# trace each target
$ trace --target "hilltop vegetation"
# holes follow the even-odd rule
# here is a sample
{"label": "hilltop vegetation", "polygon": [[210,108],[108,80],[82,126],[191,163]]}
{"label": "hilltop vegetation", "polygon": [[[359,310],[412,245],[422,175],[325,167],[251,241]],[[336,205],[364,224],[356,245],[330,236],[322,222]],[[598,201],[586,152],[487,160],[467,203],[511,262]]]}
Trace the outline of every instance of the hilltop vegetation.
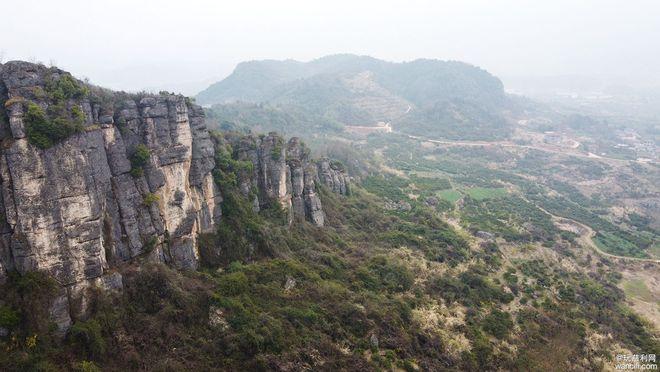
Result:
{"label": "hilltop vegetation", "polygon": [[207,111],[207,119],[218,129],[260,133],[274,131],[285,134],[308,137],[321,133],[336,134],[342,131],[343,125],[338,121],[329,117],[321,117],[294,107],[281,107],[266,103],[252,103],[239,102],[230,104],[215,105]]}
{"label": "hilltop vegetation", "polygon": [[[368,57],[349,55],[337,55],[322,58],[306,63],[291,61],[255,61],[239,64],[233,74],[200,93],[196,98],[201,104],[216,105],[210,110],[220,123],[226,122],[241,126],[266,130],[308,131],[313,124],[316,132],[336,131],[346,125],[374,125],[380,121],[392,123],[396,130],[413,134],[422,134],[448,138],[505,138],[511,130],[501,114],[508,101],[500,81],[485,71],[462,62],[431,60],[418,60],[402,63],[391,63]],[[248,106],[249,115],[236,113],[247,104],[265,104],[257,107]],[[286,127],[282,126],[282,111],[289,115]],[[275,111],[275,119],[258,120]]]}

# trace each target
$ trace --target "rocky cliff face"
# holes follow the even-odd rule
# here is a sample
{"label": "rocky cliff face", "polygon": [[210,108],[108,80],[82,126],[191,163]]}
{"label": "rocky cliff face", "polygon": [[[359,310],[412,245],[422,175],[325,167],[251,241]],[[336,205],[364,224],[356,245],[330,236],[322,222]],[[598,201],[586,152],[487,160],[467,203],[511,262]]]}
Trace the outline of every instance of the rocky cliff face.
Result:
{"label": "rocky cliff face", "polygon": [[[310,159],[309,150],[297,137],[292,138],[285,144],[284,139],[274,133],[270,133],[266,136],[258,137],[253,136],[229,137],[228,140],[236,150],[235,156],[237,160],[253,164],[252,171],[240,172],[238,182],[242,195],[253,200],[255,211],[263,208],[274,202],[279,203],[288,213],[290,223],[297,221],[306,220],[318,226],[324,226],[324,216],[320,200],[316,192],[316,184],[323,184],[335,190],[331,182],[332,177],[319,178],[319,170],[326,162],[322,161],[314,162]],[[336,178],[346,182],[347,178],[345,173],[336,172]],[[346,195],[346,189],[335,191]]]}
{"label": "rocky cliff face", "polygon": [[[203,110],[183,97],[175,95],[136,95],[112,92],[78,82],[64,71],[24,62],[11,62],[0,66],[0,100],[5,112],[0,112],[0,135],[2,142],[0,157],[0,282],[13,270],[22,273],[35,270],[47,271],[62,285],[63,291],[51,310],[62,331],[70,325],[70,315],[84,313],[86,288],[97,285],[116,288],[121,286],[121,277],[112,269],[122,263],[140,258],[164,262],[181,269],[196,269],[199,261],[197,234],[212,231],[221,218],[222,191],[213,178],[215,147],[205,123]],[[323,226],[323,213],[320,200],[315,192],[315,182],[323,183],[338,193],[346,193],[346,175],[323,161],[314,164],[298,140],[293,139],[286,144],[282,138],[272,133],[260,138],[250,136],[232,139],[239,159],[253,164],[251,172],[241,175],[240,187],[245,196],[254,198],[255,209],[277,200],[289,212],[291,221],[305,219],[319,226]],[[50,146],[37,146],[35,123],[39,123],[39,112],[47,113],[45,123],[54,123],[56,141]],[[79,124],[73,134],[60,139],[58,125],[71,122]]]}

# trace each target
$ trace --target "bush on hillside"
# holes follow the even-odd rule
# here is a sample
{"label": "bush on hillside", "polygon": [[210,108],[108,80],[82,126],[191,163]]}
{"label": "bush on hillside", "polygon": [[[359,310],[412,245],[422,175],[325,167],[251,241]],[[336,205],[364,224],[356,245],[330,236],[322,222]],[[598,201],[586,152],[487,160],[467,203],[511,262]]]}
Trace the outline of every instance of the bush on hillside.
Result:
{"label": "bush on hillside", "polygon": [[58,116],[50,120],[42,108],[35,103],[29,101],[24,118],[26,133],[29,142],[42,149],[46,149],[76,133],[83,132],[84,116],[79,107],[75,106],[72,110],[73,120],[64,116]]}
{"label": "bush on hillside", "polygon": [[146,145],[142,144],[138,144],[135,148],[130,158],[131,166],[131,170],[130,172],[133,177],[141,177],[143,174],[143,168],[148,162],[150,158],[150,150]]}

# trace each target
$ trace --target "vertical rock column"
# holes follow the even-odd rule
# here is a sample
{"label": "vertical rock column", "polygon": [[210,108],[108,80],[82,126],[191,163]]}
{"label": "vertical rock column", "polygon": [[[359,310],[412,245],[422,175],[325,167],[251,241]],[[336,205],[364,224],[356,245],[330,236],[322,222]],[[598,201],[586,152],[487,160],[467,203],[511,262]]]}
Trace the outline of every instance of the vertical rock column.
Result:
{"label": "vertical rock column", "polygon": [[291,208],[291,196],[289,191],[290,187],[287,187],[289,169],[286,163],[286,148],[283,138],[272,131],[262,139],[259,149],[259,180],[260,201],[262,207],[266,206],[270,203],[277,202],[288,212]]}
{"label": "vertical rock column", "polygon": [[287,162],[289,166],[291,175],[293,210],[294,217],[307,220],[318,226],[323,226],[324,222],[324,214],[322,209],[321,202],[315,190],[316,167],[309,161],[309,151],[301,142],[299,138],[294,137],[289,140],[287,147]]}

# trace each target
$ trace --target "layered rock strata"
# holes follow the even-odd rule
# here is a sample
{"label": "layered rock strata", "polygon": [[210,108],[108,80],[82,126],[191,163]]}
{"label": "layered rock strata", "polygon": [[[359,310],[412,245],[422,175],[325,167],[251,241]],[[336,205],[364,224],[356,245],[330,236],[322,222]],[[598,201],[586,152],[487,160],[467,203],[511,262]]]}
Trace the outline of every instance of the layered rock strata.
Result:
{"label": "layered rock strata", "polygon": [[[215,147],[205,122],[203,109],[182,96],[170,94],[148,95],[113,92],[79,82],[62,70],[24,62],[10,62],[0,66],[0,139],[0,282],[4,281],[8,272],[46,271],[62,285],[62,292],[51,308],[54,319],[63,331],[71,322],[71,315],[84,313],[86,302],[85,289],[91,286],[121,289],[121,278],[113,268],[138,258],[163,262],[180,269],[196,269],[199,264],[197,237],[199,233],[212,231],[221,218],[222,191],[213,179]],[[337,193],[347,193],[347,176],[326,160],[315,162],[309,159],[309,151],[295,138],[286,143],[277,134],[259,137],[247,136],[234,138],[237,158],[252,163],[251,171],[240,177],[240,190],[247,197],[253,198],[255,210],[277,201],[287,211],[291,222],[304,219],[322,227],[324,218],[321,202],[316,193],[317,184],[324,184]],[[36,146],[31,134],[30,117],[36,109],[45,113],[66,112],[81,125],[74,133],[48,147]],[[135,159],[135,153],[147,154],[139,163]]]}

